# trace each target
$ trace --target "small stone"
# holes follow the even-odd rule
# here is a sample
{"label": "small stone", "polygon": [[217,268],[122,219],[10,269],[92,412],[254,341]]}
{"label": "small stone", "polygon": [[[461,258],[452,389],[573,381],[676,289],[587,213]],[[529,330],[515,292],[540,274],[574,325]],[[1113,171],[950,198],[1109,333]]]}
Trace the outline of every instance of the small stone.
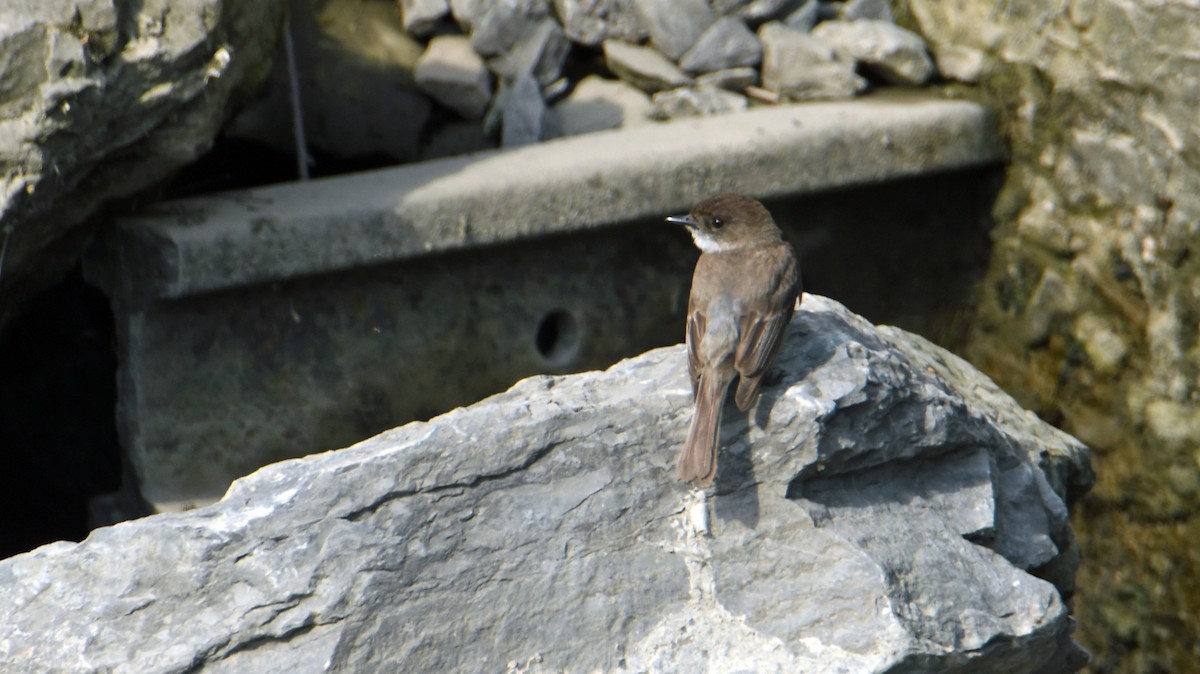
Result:
{"label": "small stone", "polygon": [[546,110],[539,85],[531,75],[523,75],[517,79],[507,91],[501,106],[502,129],[501,140],[501,147],[514,147],[536,143],[541,139],[543,122]]}
{"label": "small stone", "polygon": [[450,9],[447,0],[399,0],[401,11],[402,24],[406,32],[416,36],[424,36],[430,34],[439,22],[449,14]]}
{"label": "small stone", "polygon": [[448,0],[452,17],[464,33],[470,33],[481,10],[485,0]]}
{"label": "small stone", "polygon": [[651,43],[663,54],[672,60],[678,60],[699,38],[703,33],[717,18],[706,0],[633,0],[634,9],[649,33]]}
{"label": "small stone", "polygon": [[470,42],[473,49],[484,57],[490,57],[509,51],[525,36],[536,29],[543,18],[548,17],[550,10],[548,0],[494,0],[481,3],[473,21],[473,26],[470,35]]}
{"label": "small stone", "polygon": [[770,22],[759,28],[758,35],[763,48],[762,79],[764,88],[788,98],[799,100],[853,96],[866,88],[866,81],[854,72],[853,64],[838,59],[832,47],[801,31],[790,28],[778,22]]}
{"label": "small stone", "polygon": [[543,17],[533,29],[524,34],[514,47],[508,52],[496,57],[490,64],[493,72],[509,81],[514,81],[523,74],[532,74],[541,86],[545,87],[559,79],[570,46],[560,25],[552,17]]}
{"label": "small stone", "polygon": [[1128,352],[1129,348],[1110,323],[1100,316],[1092,313],[1085,313],[1076,318],[1072,325],[1072,336],[1082,344],[1090,362],[1098,373],[1104,374],[1114,372],[1123,362]]}
{"label": "small stone", "polygon": [[934,75],[934,68],[923,39],[914,33],[888,22],[864,19],[853,21],[825,21],[817,25],[811,33],[814,37],[832,46],[840,53],[857,61],[890,83],[923,85]]}
{"label": "small stone", "polygon": [[653,48],[634,45],[614,40],[607,40],[602,44],[606,63],[609,70],[634,86],[651,93],[690,84],[692,80],[673,63]]}
{"label": "small stone", "polygon": [[748,104],[746,99],[739,95],[711,85],[699,85],[658,92],[652,96],[650,116],[655,119],[663,120],[686,117],[713,116],[745,109]]}
{"label": "small stone", "polygon": [[572,93],[551,109],[556,135],[567,136],[646,123],[651,105],[650,98],[642,91],[623,81],[606,79],[591,74],[578,83]]}
{"label": "small stone", "polygon": [[752,24],[756,25],[769,20],[779,19],[800,5],[806,0],[711,0],[712,7],[720,14],[736,16]]}
{"label": "small stone", "polygon": [[561,77],[547,85],[543,86],[542,91],[543,99],[549,103],[557,100],[570,91],[571,87],[571,81],[565,77]]}
{"label": "small stone", "polygon": [[879,20],[893,23],[894,17],[889,0],[849,0],[841,7],[841,17],[847,20],[866,19]]}
{"label": "small stone", "polygon": [[961,45],[946,45],[934,49],[934,57],[937,71],[948,79],[969,84],[977,83],[982,75],[985,61],[984,54],[981,50]]}
{"label": "small stone", "polygon": [[492,94],[490,76],[482,60],[472,49],[467,38],[459,35],[447,35],[433,38],[414,68],[414,80],[419,87],[442,104],[468,119],[479,119],[484,113]]}
{"label": "small stone", "polygon": [[817,0],[805,0],[801,5],[782,18],[781,22],[788,27],[805,32],[810,32],[819,20],[820,4]]}
{"label": "small stone", "polygon": [[726,16],[719,19],[712,24],[680,59],[680,66],[686,71],[694,73],[702,73],[738,67],[756,65],[761,61],[762,51],[757,38],[740,19]]}
{"label": "small stone", "polygon": [[733,91],[741,91],[750,86],[755,85],[758,81],[758,72],[756,68],[750,67],[740,67],[711,72],[696,77],[696,85],[710,85]]}
{"label": "small stone", "polygon": [[1048,338],[1057,322],[1074,310],[1076,304],[1075,295],[1060,274],[1053,270],[1045,269],[1043,274],[1024,309],[1019,326],[1019,336],[1026,345],[1033,346],[1042,343]]}
{"label": "small stone", "polygon": [[557,15],[561,21],[566,34],[571,41],[587,46],[597,47],[606,39],[617,39],[632,43],[642,42],[649,35],[633,9],[633,0],[554,0],[554,5]]}
{"label": "small stone", "polygon": [[1147,403],[1144,411],[1147,428],[1152,436],[1171,446],[1183,446],[1195,443],[1200,436],[1200,415],[1192,406],[1168,399],[1156,399]]}

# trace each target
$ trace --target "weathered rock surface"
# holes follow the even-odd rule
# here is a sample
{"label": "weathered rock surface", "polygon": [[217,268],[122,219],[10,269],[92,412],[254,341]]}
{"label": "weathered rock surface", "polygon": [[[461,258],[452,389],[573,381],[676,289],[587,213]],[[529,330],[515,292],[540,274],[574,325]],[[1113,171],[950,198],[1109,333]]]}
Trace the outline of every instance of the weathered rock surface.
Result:
{"label": "weathered rock surface", "polygon": [[675,118],[718,115],[745,109],[748,103],[745,97],[711,84],[686,87],[658,92],[652,96],[650,116],[655,119],[664,120]]}
{"label": "weathered rock surface", "polygon": [[286,5],[280,0],[249,3],[216,0],[142,1],[46,1],[0,3],[0,180],[0,326],[4,325],[24,299],[54,283],[77,258],[91,232],[78,229],[79,223],[108,199],[127,196],[155,183],[205,153],[231,108],[267,76]]}
{"label": "weathered rock surface", "polygon": [[650,98],[642,91],[622,81],[605,79],[592,74],[580,81],[571,94],[551,108],[555,135],[566,136],[646,123],[650,108]]}
{"label": "weathered rock surface", "polygon": [[689,49],[717,17],[706,0],[633,0],[633,6],[642,23],[647,29],[651,42],[659,51],[670,59],[677,60]]}
{"label": "weathered rock surface", "polygon": [[605,61],[609,70],[631,84],[649,93],[690,84],[692,80],[674,64],[653,48],[630,44],[614,40],[606,40],[603,44]]}
{"label": "weathered rock surface", "polygon": [[747,28],[742,20],[731,17],[722,17],[713,23],[680,58],[679,65],[686,71],[693,73],[705,73],[732,68],[758,65],[761,59],[761,47],[755,34]]}
{"label": "weathered rock surface", "polygon": [[468,119],[481,119],[492,96],[491,77],[483,61],[470,46],[468,38],[456,35],[443,35],[432,39],[415,67],[414,78],[417,85],[440,103]]}
{"label": "weathered rock surface", "polygon": [[934,67],[923,40],[919,35],[886,21],[863,19],[850,21],[824,21],[812,29],[812,36],[831,45],[842,54],[860,63],[887,81],[898,84],[920,85],[926,83],[934,75]]}
{"label": "weathered rock surface", "polygon": [[1057,567],[1068,581],[1075,562],[1065,498],[1085,491],[1091,479],[1086,448],[1024,411],[966,363],[910,333],[870,325],[830,300],[807,295],[777,362],[781,374],[749,415],[726,413],[718,478],[709,495],[675,480],[673,465],[692,410],[682,346],[659,349],[596,373],[527,379],[506,393],[431,420],[394,429],[351,448],[273,465],[235,483],[221,503],[185,514],[156,516],[95,531],[83,544],[55,544],[0,562],[0,658],[17,671],[210,672],[504,669],[515,671],[921,671],[1021,672],[1070,671],[1081,663],[1062,591],[1030,571]]}
{"label": "weathered rock surface", "polygon": [[[1196,113],[1200,64],[1193,47],[1200,43],[1200,8],[1194,3],[1069,2],[1050,14],[1042,3],[1019,0],[1001,10],[986,0],[905,0],[896,6],[926,38],[941,67],[949,62],[956,78],[980,83],[960,90],[1003,112],[1014,155],[995,209],[994,250],[965,353],[1027,405],[1096,447],[1101,483],[1083,504],[1077,523],[1085,554],[1077,603],[1082,641],[1097,653],[1096,671],[1171,672],[1195,670],[1200,639],[1200,575],[1200,501],[1196,449],[1200,444],[1200,362],[1195,317],[1200,314],[1196,225],[1200,220],[1200,120]],[[1046,286],[1061,287],[1062,304],[1047,302]],[[1045,338],[1032,345],[1025,339],[1040,332]]]}
{"label": "weathered rock surface", "polygon": [[758,35],[763,48],[762,79],[764,87],[782,96],[796,100],[852,96],[865,90],[867,82],[854,71],[853,63],[839,57],[831,46],[809,34],[777,22],[769,22],[759,28]]}

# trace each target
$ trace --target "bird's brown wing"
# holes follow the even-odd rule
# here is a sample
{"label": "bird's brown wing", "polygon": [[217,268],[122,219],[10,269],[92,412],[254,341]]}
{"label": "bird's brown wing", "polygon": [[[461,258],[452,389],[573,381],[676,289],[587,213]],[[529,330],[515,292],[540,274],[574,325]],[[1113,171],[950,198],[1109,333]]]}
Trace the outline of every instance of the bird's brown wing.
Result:
{"label": "bird's brown wing", "polygon": [[800,280],[798,266],[789,248],[788,253],[779,265],[777,282],[774,286],[775,292],[763,301],[759,308],[742,316],[739,326],[739,339],[734,366],[741,377],[735,397],[739,409],[745,410],[749,408],[757,394],[761,381],[782,343],[786,328],[793,314],[797,297],[800,292]]}
{"label": "bird's brown wing", "polygon": [[694,400],[698,392],[698,385],[700,366],[698,355],[701,337],[704,333],[706,326],[706,317],[703,313],[696,310],[694,301],[689,300],[689,307],[685,338],[689,370]]}

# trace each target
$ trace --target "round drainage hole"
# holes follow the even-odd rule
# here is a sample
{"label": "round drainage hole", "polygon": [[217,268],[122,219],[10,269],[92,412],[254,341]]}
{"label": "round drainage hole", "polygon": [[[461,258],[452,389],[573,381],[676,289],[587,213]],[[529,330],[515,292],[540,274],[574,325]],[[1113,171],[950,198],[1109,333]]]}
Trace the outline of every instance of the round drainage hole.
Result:
{"label": "round drainage hole", "polygon": [[539,354],[548,361],[557,365],[561,365],[573,358],[578,350],[579,342],[579,332],[578,323],[571,313],[562,309],[557,309],[547,313],[540,321],[535,336],[535,346]]}

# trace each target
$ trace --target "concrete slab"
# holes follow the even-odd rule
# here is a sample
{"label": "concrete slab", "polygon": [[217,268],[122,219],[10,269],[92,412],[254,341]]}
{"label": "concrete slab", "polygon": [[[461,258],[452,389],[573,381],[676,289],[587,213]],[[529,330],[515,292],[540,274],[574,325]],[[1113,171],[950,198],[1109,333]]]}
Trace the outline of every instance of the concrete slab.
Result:
{"label": "concrete slab", "polygon": [[[159,205],[134,218],[122,219],[96,243],[85,269],[112,297],[118,334],[118,430],[145,496],[159,510],[181,510],[218,498],[231,480],[269,462],[343,446],[397,425],[473,402],[533,373],[585,371],[680,339],[694,250],[685,233],[661,225],[661,216],[686,209],[702,194],[730,188],[771,200],[787,235],[813,254],[812,279],[853,274],[864,296],[900,308],[896,296],[944,305],[942,294],[884,281],[854,268],[884,269],[896,255],[936,267],[940,250],[967,250],[955,237],[985,238],[974,208],[986,202],[986,180],[974,167],[995,166],[1004,153],[987,111],[969,102],[883,99],[790,106],[592,134],[525,147],[316,181],[233,192]],[[858,186],[867,192],[821,203],[821,195]],[[490,451],[463,438],[463,451]],[[935,288],[966,286],[955,276]],[[797,226],[821,227],[815,238]]]}
{"label": "concrete slab", "polygon": [[606,131],[509,150],[498,150],[346,176],[220,194],[164,204],[117,223],[110,260],[93,259],[89,272],[121,300],[133,304],[419,257],[434,253],[596,228],[687,209],[700,195],[719,190],[737,190],[764,198],[790,196],[999,162],[1005,153],[990,112],[971,101],[892,97],[759,108],[722,116]]}

